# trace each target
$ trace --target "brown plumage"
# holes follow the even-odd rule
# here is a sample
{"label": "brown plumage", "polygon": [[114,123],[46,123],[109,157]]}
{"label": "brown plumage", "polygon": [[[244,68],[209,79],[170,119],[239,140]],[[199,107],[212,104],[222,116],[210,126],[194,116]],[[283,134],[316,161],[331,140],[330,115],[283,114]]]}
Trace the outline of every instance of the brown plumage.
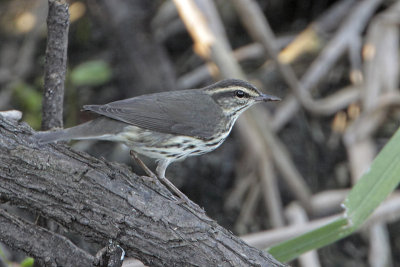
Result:
{"label": "brown plumage", "polygon": [[96,113],[101,116],[86,123],[66,129],[52,132],[39,132],[34,136],[42,144],[63,140],[78,139],[94,139],[116,141],[125,143],[130,149],[140,154],[159,160],[157,171],[158,177],[165,177],[165,171],[168,165],[173,161],[186,158],[187,156],[204,154],[215,149],[223,142],[230,132],[234,123],[241,113],[255,103],[265,101],[276,101],[280,98],[263,94],[250,84],[240,80],[228,79],[201,89],[183,90],[158,93],[139,96],[132,98],[113,102],[103,105],[86,105],[82,109]]}

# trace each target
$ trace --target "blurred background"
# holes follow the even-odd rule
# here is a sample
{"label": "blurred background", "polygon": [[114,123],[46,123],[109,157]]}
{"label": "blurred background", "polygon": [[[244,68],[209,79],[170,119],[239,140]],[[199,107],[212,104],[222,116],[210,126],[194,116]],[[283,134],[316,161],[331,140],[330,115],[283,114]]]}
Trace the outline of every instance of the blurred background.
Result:
{"label": "blurred background", "polygon": [[[214,152],[174,163],[168,168],[167,177],[191,199],[203,207],[209,216],[256,247],[263,248],[302,233],[311,225],[342,211],[340,205],[347,193],[399,126],[399,44],[400,6],[398,1],[358,0],[295,1],[291,0],[250,1],[194,0],[198,13],[178,1],[158,0],[71,1],[67,72],[64,106],[64,127],[70,127],[94,118],[93,114],[79,111],[84,104],[100,104],[148,93],[191,88],[200,88],[227,77],[247,79],[265,93],[282,97],[283,102],[262,104],[249,110],[237,123],[227,141]],[[40,130],[44,59],[46,44],[47,0],[0,0],[0,110],[17,109],[23,111],[23,119],[36,130]],[[389,213],[382,219],[378,233],[370,226],[347,238],[321,249],[312,256],[312,265],[302,260],[293,262],[293,266],[400,266],[400,222]],[[122,145],[105,142],[74,142],[72,147],[95,156],[131,165],[135,173],[144,174],[139,166],[135,165]],[[0,265],[20,261],[25,257],[2,245]],[[379,254],[374,248],[380,237],[382,241]],[[151,169],[156,166],[151,160],[145,159]]]}

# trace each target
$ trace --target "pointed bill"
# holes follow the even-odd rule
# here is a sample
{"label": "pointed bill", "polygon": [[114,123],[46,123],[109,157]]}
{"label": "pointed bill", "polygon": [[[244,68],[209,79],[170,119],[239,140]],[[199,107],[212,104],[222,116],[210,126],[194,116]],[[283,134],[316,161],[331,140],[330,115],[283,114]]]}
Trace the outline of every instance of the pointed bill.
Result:
{"label": "pointed bill", "polygon": [[257,101],[263,102],[274,101],[281,101],[281,98],[280,98],[276,96],[266,94],[262,94],[255,99]]}

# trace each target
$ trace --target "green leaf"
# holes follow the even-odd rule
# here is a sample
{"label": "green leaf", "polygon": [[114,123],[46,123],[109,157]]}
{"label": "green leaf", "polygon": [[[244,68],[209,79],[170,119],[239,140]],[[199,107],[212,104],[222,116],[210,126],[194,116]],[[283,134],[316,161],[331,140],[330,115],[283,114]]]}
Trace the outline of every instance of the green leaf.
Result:
{"label": "green leaf", "polygon": [[13,97],[18,109],[22,110],[23,114],[23,120],[29,124],[35,129],[40,129],[41,107],[42,101],[42,97],[41,93],[36,90],[32,85],[27,84],[23,82],[18,82],[13,85]]}
{"label": "green leaf", "polygon": [[16,83],[13,89],[14,95],[16,99],[20,104],[23,107],[24,111],[31,112],[33,112],[40,111],[41,107],[41,102],[42,98],[41,93],[35,90],[33,86],[30,85],[23,82],[18,82],[20,83]]}
{"label": "green leaf", "polygon": [[105,83],[109,81],[112,76],[112,72],[110,66],[105,61],[101,60],[96,60],[92,61],[89,61],[81,64],[76,67],[72,70],[70,75],[71,83],[75,86],[97,86]]}
{"label": "green leaf", "polygon": [[314,249],[322,247],[339,239],[339,236],[350,231],[351,228],[348,227],[348,222],[349,221],[342,217],[324,226],[300,236],[284,242],[272,247],[268,252],[275,257],[278,261],[285,262],[291,260],[308,251]]}
{"label": "green leaf", "polygon": [[277,260],[285,262],[293,259],[310,250],[317,249],[332,243],[349,235],[359,228],[371,214],[388,196],[397,186],[400,181],[400,131],[399,129],[374,160],[370,168],[361,178],[352,189],[343,204],[345,211],[342,217],[324,226],[295,238],[281,243],[269,249],[269,251]]}
{"label": "green leaf", "polygon": [[400,131],[398,130],[394,137],[390,140],[379,154],[372,164],[370,169],[363,175],[361,180],[355,185],[344,202],[347,216],[352,223],[357,226],[363,223],[378,205],[384,201],[387,197],[397,186],[400,181]]}
{"label": "green leaf", "polygon": [[32,267],[34,263],[34,259],[30,257],[28,257],[24,259],[20,264],[21,267]]}

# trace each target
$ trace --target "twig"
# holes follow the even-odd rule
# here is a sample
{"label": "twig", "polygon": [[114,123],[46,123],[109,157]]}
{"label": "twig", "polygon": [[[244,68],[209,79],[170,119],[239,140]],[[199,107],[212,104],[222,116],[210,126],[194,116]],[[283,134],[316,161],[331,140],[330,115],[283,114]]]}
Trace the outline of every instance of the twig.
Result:
{"label": "twig", "polygon": [[264,249],[270,247],[279,243],[293,238],[310,231],[314,230],[327,224],[331,222],[340,217],[340,215],[336,215],[313,220],[303,225],[287,226],[275,229],[253,233],[241,236],[242,239],[247,243],[257,248]]}
{"label": "twig", "polygon": [[[262,196],[264,201],[264,205],[268,208],[270,221],[273,228],[281,227],[285,225],[285,220],[284,220],[282,211],[283,209],[283,205],[280,192],[278,185],[277,175],[276,174],[273,167],[273,162],[270,155],[266,153],[262,153],[261,156],[262,156],[259,170],[260,172],[261,185],[264,193]],[[268,156],[268,159],[263,157]]]}
{"label": "twig", "polygon": [[[396,2],[384,12],[375,18],[368,29],[367,40],[364,50],[364,71],[363,75],[365,79],[362,102],[363,106],[363,112],[359,118],[347,129],[344,135],[345,144],[348,152],[353,182],[355,182],[370,165],[376,152],[375,146],[372,140],[372,135],[384,121],[390,105],[384,107],[380,106],[379,96],[386,92],[396,95],[395,91],[397,87],[399,79],[398,46],[398,34],[399,36],[398,24],[400,21],[398,15],[400,8],[400,3]],[[397,96],[392,99],[397,101]]]}
{"label": "twig", "polygon": [[[349,86],[339,90],[335,93],[320,100],[316,100],[312,102],[312,111],[320,115],[326,115],[326,116],[335,114],[338,111],[345,108],[350,104],[358,101],[361,97],[361,87],[357,86]],[[276,111],[272,119],[271,126],[274,131],[277,132],[284,127],[284,126],[293,116],[297,112],[299,107],[299,103],[296,97],[289,95],[284,100],[279,106]]]}
{"label": "twig", "polygon": [[[309,69],[300,82],[298,80],[292,69],[287,65],[279,62],[277,55],[275,40],[273,33],[263,15],[259,10],[255,1],[249,0],[245,1],[237,0],[234,3],[238,12],[251,35],[262,44],[277,64],[278,68],[282,75],[293,91],[296,97],[291,97],[283,103],[277,111],[274,123],[274,128],[279,129],[289,121],[297,111],[301,103],[303,107],[311,112],[318,114],[327,114],[325,106],[327,101],[320,102],[313,99],[308,91],[314,87],[333,65],[336,61],[338,57],[346,48],[347,42],[361,31],[366,22],[381,1],[377,0],[364,1],[359,3],[340,29],[336,35]],[[342,1],[333,7],[328,13],[328,17],[321,16],[321,20],[313,25],[314,31],[329,30],[332,26],[332,18],[340,17],[349,12],[342,12],[349,9],[354,3],[354,1]],[[348,99],[337,97],[343,101],[340,106],[347,104],[353,100],[352,98]]]}
{"label": "twig", "polygon": [[[289,152],[283,143],[272,132],[265,114],[261,112],[256,112],[253,120],[260,122],[264,122],[258,124],[258,126],[262,135],[265,146],[267,147],[269,151],[272,151],[271,156],[275,164],[285,180],[285,181],[293,193],[307,211],[311,211],[310,199],[311,197],[311,191],[308,186],[304,179],[289,156]],[[258,107],[253,108],[258,110]]]}
{"label": "twig", "polygon": [[331,69],[334,64],[346,50],[351,39],[358,36],[361,33],[369,19],[382,1],[383,0],[368,0],[359,2],[352,10],[348,12],[348,16],[345,20],[336,34],[307,71],[302,78],[301,83],[305,90],[310,90],[315,87],[320,80],[326,76],[327,72]]}
{"label": "twig", "polygon": [[63,127],[63,110],[64,84],[66,71],[68,36],[69,22],[69,17],[68,4],[63,0],[48,0],[49,8],[47,21],[48,29],[48,35],[45,60],[44,89],[42,108],[42,130],[48,130],[55,127]]}
{"label": "twig", "polygon": [[[185,74],[180,77],[177,82],[179,88],[194,88],[199,85],[212,75],[212,73],[208,66],[204,64]],[[251,59],[258,59],[261,57],[265,57],[263,47],[258,43],[252,43],[238,48],[233,51],[233,55],[238,62]],[[289,43],[293,38],[293,36],[286,36],[277,39],[277,44],[279,48],[283,47]]]}
{"label": "twig", "polygon": [[246,148],[254,155],[253,157],[257,162],[258,167],[259,183],[261,184],[262,194],[265,206],[268,211],[270,221],[273,228],[282,227],[284,224],[282,204],[280,193],[277,182],[275,173],[273,167],[272,155],[267,151],[276,152],[269,149],[262,145],[263,141],[258,135],[257,131],[247,131],[251,124],[256,122],[251,118],[248,120],[243,120],[239,130]]}
{"label": "twig", "polygon": [[339,206],[343,202],[349,191],[348,189],[343,189],[341,190],[329,190],[317,193],[313,195],[311,200],[312,212],[312,217],[319,217],[326,216],[340,212],[343,209]]}
{"label": "twig", "polygon": [[[339,218],[342,215],[332,215],[334,216],[325,217],[321,219],[313,220],[304,225],[288,226],[276,229],[249,234],[241,237],[246,243],[258,248],[266,248],[279,243],[280,242],[287,240],[316,229],[333,221]],[[368,218],[362,229],[363,229],[377,223],[390,223],[399,220],[400,216],[400,195],[398,194],[393,195],[375,210],[373,214]]]}
{"label": "twig", "polygon": [[370,266],[394,266],[391,257],[391,250],[389,233],[386,225],[382,223],[377,223],[370,227],[369,231],[370,249],[368,259]]}
{"label": "twig", "polygon": [[256,178],[254,173],[252,172],[247,175],[247,176],[243,177],[239,177],[239,179],[237,179],[237,183],[233,187],[233,189],[225,199],[224,206],[224,208],[228,210],[233,208],[240,207],[240,203],[241,204],[245,194],[254,182]]}
{"label": "twig", "polygon": [[252,183],[249,191],[245,198],[241,207],[239,216],[235,223],[234,227],[233,227],[238,234],[247,232],[247,228],[246,226],[252,221],[254,217],[253,217],[257,207],[257,204],[260,198],[260,192],[261,194],[260,186],[256,183]]}
{"label": "twig", "polygon": [[[307,224],[308,220],[308,219],[307,215],[304,209],[299,205],[295,203],[293,203],[287,207],[285,211],[285,214],[288,220],[290,225],[298,226],[302,225]],[[317,252],[314,250],[303,254],[299,257],[298,262],[299,260],[299,265],[305,267],[320,267],[321,265],[319,261]]]}

